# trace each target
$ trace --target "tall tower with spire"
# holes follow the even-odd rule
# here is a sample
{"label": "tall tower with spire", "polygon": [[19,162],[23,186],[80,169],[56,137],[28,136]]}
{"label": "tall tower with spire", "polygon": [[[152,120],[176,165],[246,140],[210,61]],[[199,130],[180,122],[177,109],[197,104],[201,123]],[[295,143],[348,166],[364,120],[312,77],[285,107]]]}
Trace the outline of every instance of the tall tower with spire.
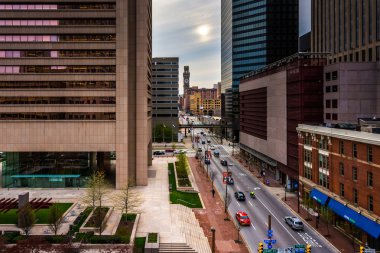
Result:
{"label": "tall tower with spire", "polygon": [[184,93],[185,95],[185,91],[189,88],[190,82],[190,77],[189,66],[184,66],[183,81]]}

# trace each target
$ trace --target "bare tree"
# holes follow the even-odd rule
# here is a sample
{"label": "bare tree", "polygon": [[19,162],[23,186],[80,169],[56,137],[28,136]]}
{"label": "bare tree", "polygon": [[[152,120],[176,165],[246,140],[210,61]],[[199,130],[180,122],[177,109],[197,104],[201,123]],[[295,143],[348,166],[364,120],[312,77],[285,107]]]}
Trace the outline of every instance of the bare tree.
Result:
{"label": "bare tree", "polygon": [[126,224],[128,224],[127,217],[129,212],[135,212],[135,213],[140,211],[139,209],[142,203],[142,201],[141,197],[139,193],[135,191],[134,186],[131,182],[128,182],[124,187],[115,194],[113,198],[115,207],[119,208],[123,213],[125,212],[125,219]]}
{"label": "bare tree", "polygon": [[30,204],[29,203],[27,204],[19,210],[18,215],[18,227],[23,229],[24,233],[28,236],[31,229],[35,223],[36,222],[36,218],[32,208]]}
{"label": "bare tree", "polygon": [[[226,211],[227,210],[229,209],[228,208],[232,201],[232,199],[230,195],[226,195],[224,198]],[[228,211],[226,213],[225,211],[226,215],[226,218],[224,220],[228,221],[229,219],[228,215]]]}
{"label": "bare tree", "polygon": [[55,236],[62,225],[62,222],[63,218],[58,206],[55,202],[50,208],[49,211],[48,218],[48,222],[50,229],[54,232]]}

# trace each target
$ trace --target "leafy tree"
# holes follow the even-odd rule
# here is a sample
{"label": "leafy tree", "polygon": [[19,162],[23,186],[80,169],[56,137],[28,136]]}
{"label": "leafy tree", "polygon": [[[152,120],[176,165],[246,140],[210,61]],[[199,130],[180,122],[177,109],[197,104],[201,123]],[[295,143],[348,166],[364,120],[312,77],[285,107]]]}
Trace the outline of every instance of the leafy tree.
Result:
{"label": "leafy tree", "polygon": [[30,232],[31,228],[32,228],[36,221],[36,217],[30,204],[29,203],[22,207],[23,208],[19,209],[18,216],[18,227],[23,229],[24,233],[28,236]]}
{"label": "leafy tree", "polygon": [[326,221],[327,231],[327,236],[330,236],[329,224],[332,222],[333,215],[332,215],[331,211],[328,207],[324,206],[322,206],[321,209],[320,208],[322,218]]}
{"label": "leafy tree", "polygon": [[307,216],[306,220],[310,221],[311,219],[309,210],[312,206],[313,205],[313,201],[312,199],[305,196],[304,195],[303,201],[303,205],[305,206],[307,213],[308,216]]}
{"label": "leafy tree", "polygon": [[54,233],[56,235],[62,224],[62,222],[63,218],[59,209],[58,205],[54,203],[50,208],[49,210],[48,219],[49,226],[50,228]]}

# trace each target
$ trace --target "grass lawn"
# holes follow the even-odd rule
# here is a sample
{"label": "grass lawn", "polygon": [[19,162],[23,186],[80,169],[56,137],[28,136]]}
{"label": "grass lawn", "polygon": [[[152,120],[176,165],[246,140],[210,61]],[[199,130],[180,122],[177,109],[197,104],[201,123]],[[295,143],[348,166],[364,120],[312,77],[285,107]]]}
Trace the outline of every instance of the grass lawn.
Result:
{"label": "grass lawn", "polygon": [[170,200],[172,204],[181,204],[188,207],[193,208],[202,208],[202,206],[201,202],[197,193],[189,193],[181,192],[177,191],[174,172],[174,167],[173,163],[169,163],[168,168],[170,172],[169,178],[169,182],[172,186],[172,190],[170,193]]}
{"label": "grass lawn", "polygon": [[[17,224],[17,212],[16,214],[17,209],[12,209],[5,213],[0,213],[0,224]],[[50,208],[48,209],[40,209],[35,213],[36,215],[36,220],[37,218],[36,224],[48,224],[48,217]],[[56,203],[61,214],[62,216],[72,205],[72,203]]]}

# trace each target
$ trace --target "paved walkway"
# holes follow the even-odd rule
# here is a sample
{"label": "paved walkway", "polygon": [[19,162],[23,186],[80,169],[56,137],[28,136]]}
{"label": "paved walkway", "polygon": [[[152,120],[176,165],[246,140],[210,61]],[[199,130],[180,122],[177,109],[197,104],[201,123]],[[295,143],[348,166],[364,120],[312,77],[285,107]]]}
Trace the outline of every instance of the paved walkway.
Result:
{"label": "paved walkway", "polygon": [[225,221],[226,214],[224,212],[224,203],[217,193],[213,199],[211,191],[211,183],[210,181],[199,167],[197,167],[198,163],[195,158],[189,158],[190,164],[205,206],[205,209],[201,209],[193,210],[205,234],[209,241],[211,248],[212,236],[210,229],[213,226],[216,230],[216,252],[223,253],[244,253],[249,252],[243,243],[235,243],[234,239],[237,239],[238,233],[233,221]]}
{"label": "paved walkway", "polygon": [[[270,186],[262,186],[267,188],[271,193],[282,201],[286,205],[296,214],[303,218],[304,222],[308,222],[311,226],[315,230],[324,237],[342,253],[349,252],[357,252],[359,249],[359,245],[353,245],[353,242],[346,236],[330,224],[327,230],[327,223],[321,218],[317,229],[315,219],[312,215],[308,215],[307,211],[300,206],[300,212],[298,215],[298,202],[296,194],[287,192],[286,195],[286,202],[285,199],[285,194],[283,186],[270,175],[265,178],[270,179]],[[240,159],[240,165],[246,168],[246,170],[251,172],[255,176],[263,181],[263,178],[259,175],[258,171],[253,169],[249,170],[249,166],[245,163],[243,159]],[[235,158],[239,158],[236,155]],[[311,218],[310,220],[307,218]]]}

